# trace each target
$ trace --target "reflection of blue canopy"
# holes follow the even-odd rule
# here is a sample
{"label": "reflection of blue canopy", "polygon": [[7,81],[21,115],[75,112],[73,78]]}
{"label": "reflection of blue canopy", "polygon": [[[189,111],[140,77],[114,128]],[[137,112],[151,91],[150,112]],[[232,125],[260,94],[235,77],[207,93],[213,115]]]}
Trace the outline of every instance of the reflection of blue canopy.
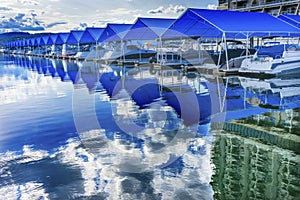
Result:
{"label": "reflection of blue canopy", "polygon": [[132,26],[126,35],[125,34],[124,40],[142,40],[155,39],[160,37],[170,26],[175,20],[175,19],[152,18],[151,18],[138,18],[134,24]]}
{"label": "reflection of blue canopy", "polygon": [[174,108],[177,113],[183,120],[185,125],[190,125],[206,122],[208,121],[210,116],[212,112],[211,107],[211,99],[210,95],[204,94],[206,95],[199,95],[195,93],[189,85],[181,85],[180,88],[172,87],[168,88],[164,88],[163,91],[162,95],[163,97],[170,106]]}
{"label": "reflection of blue canopy", "polygon": [[216,10],[196,9],[190,8],[179,18],[172,25],[169,30],[168,30],[163,34],[163,38],[197,37],[208,38],[222,38],[224,35],[227,38],[245,38],[255,36],[263,37],[270,36],[288,36],[293,34],[300,35],[300,30],[266,13],[250,12],[244,12],[221,10]]}
{"label": "reflection of blue canopy", "polygon": [[300,15],[295,15],[283,14],[277,17],[282,20],[283,20],[292,25],[298,28],[300,28]]}
{"label": "reflection of blue canopy", "polygon": [[69,62],[67,66],[67,74],[68,74],[70,78],[74,85],[76,83],[78,76],[78,74],[79,68],[77,64],[73,62]]}
{"label": "reflection of blue canopy", "polygon": [[105,41],[119,41],[123,39],[125,35],[128,31],[132,25],[133,24],[107,24],[107,26],[101,35],[99,40],[102,42]]}
{"label": "reflection of blue canopy", "polygon": [[80,40],[84,33],[84,31],[82,30],[72,30],[69,35],[69,37],[68,37],[66,42],[69,44],[78,44]]}
{"label": "reflection of blue canopy", "polygon": [[99,81],[99,69],[97,65],[93,65],[86,63],[87,64],[83,64],[80,69],[80,76],[83,81],[86,85],[90,92],[94,92],[97,85],[98,85]]}
{"label": "reflection of blue canopy", "polygon": [[126,80],[121,80],[121,77],[111,72],[107,73],[102,73],[100,77],[100,81],[102,85],[107,92],[110,97],[113,97],[117,95],[120,91],[120,90],[125,89],[131,97],[136,103],[136,104],[142,108],[154,101],[156,99],[160,97],[159,91],[159,87],[158,83],[156,79],[143,79],[139,80],[128,77],[127,76]]}
{"label": "reflection of blue canopy", "polygon": [[105,28],[99,28],[90,27],[86,28],[80,40],[80,43],[95,43],[99,42],[100,37],[104,29]]}
{"label": "reflection of blue canopy", "polygon": [[61,60],[57,60],[55,61],[56,63],[56,71],[61,79],[61,81],[65,81],[65,77],[67,73],[66,72],[63,66],[63,64]]}

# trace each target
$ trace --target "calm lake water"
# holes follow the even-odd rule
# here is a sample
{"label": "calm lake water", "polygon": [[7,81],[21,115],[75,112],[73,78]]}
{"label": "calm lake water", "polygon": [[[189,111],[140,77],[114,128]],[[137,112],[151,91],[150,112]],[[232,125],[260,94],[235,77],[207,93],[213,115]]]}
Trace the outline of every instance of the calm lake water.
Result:
{"label": "calm lake water", "polygon": [[231,77],[223,78],[195,73],[184,74],[179,70],[159,70],[149,67],[131,68],[101,65],[100,63],[68,61],[16,56],[0,55],[0,199],[198,199],[297,199],[300,193],[300,170],[299,166],[300,154],[300,78],[258,80],[253,78]]}

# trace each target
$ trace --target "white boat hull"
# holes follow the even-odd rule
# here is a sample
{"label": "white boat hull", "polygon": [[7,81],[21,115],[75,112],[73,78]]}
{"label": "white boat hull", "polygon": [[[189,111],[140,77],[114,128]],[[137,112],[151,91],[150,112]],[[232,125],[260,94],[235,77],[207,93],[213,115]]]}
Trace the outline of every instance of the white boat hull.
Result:
{"label": "white boat hull", "polygon": [[239,72],[244,73],[255,73],[259,74],[262,73],[275,75],[286,74],[290,74],[299,73],[300,71],[300,57],[296,59],[295,58],[285,59],[284,58],[278,59],[274,59],[274,60],[266,58],[264,60],[260,60],[246,59],[242,62],[241,69],[240,67]]}

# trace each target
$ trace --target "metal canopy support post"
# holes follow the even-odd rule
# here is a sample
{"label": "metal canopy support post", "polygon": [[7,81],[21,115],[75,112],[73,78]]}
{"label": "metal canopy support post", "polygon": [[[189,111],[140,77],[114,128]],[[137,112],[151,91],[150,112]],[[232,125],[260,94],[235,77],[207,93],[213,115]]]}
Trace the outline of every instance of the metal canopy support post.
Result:
{"label": "metal canopy support post", "polygon": [[162,39],[160,35],[159,39],[160,51],[160,56],[161,56],[160,60],[160,64],[162,64],[163,58],[163,54],[162,43]]}
{"label": "metal canopy support post", "polygon": [[182,64],[182,58],[183,44],[183,40],[181,36],[181,43],[180,56],[180,64]]}
{"label": "metal canopy support post", "polygon": [[249,53],[249,36],[247,32],[246,39],[246,57],[248,57]]}
{"label": "metal canopy support post", "polygon": [[158,64],[159,60],[159,44],[157,44],[157,48],[156,51],[157,49],[156,57],[156,61]]}
{"label": "metal canopy support post", "polygon": [[[219,66],[221,61],[222,47],[219,53],[218,61],[217,66]],[[216,39],[217,50],[218,52],[218,42]],[[220,45],[223,41],[223,37],[222,35],[222,37]]]}
{"label": "metal canopy support post", "polygon": [[224,39],[225,49],[224,48],[225,52],[226,62],[226,67],[228,71],[229,69],[228,54],[227,48],[227,44],[225,32],[223,34]]}
{"label": "metal canopy support post", "polygon": [[139,60],[141,63],[142,55],[142,51],[141,53],[143,46],[144,45],[140,45],[139,50]]}
{"label": "metal canopy support post", "polygon": [[125,62],[125,58],[124,45],[123,40],[121,40],[121,45],[120,43],[121,47],[121,52],[123,64]]}
{"label": "metal canopy support post", "polygon": [[95,48],[96,54],[96,61],[98,61],[98,41],[96,39],[96,44]]}
{"label": "metal canopy support post", "polygon": [[197,40],[198,48],[198,60],[199,64],[203,63],[201,62],[201,58],[200,45],[200,36]]}
{"label": "metal canopy support post", "polygon": [[51,54],[53,54],[54,56],[55,52],[55,44],[52,44],[51,50]]}

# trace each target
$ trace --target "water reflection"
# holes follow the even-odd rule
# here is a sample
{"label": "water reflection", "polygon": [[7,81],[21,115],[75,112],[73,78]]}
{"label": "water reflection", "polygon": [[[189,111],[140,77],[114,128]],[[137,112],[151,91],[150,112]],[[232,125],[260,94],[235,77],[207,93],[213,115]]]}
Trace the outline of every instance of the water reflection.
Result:
{"label": "water reflection", "polygon": [[[170,69],[157,71],[150,67],[131,68],[103,65],[99,63],[48,59],[33,57],[5,56],[3,66],[0,71],[1,95],[1,102],[5,111],[0,114],[0,153],[1,178],[0,185],[0,193],[9,199],[36,197],[68,199],[80,198],[121,199],[182,199],[281,198],[285,195],[293,198],[299,189],[296,183],[300,177],[295,167],[299,164],[299,149],[299,111],[300,103],[298,78],[261,80],[236,77],[223,78],[195,73],[184,74],[181,70]],[[274,137],[283,142],[273,142]],[[288,133],[291,139],[284,139]],[[16,116],[8,119],[7,116]]]}
{"label": "water reflection", "polygon": [[[215,192],[214,197],[217,199],[247,199],[251,198],[260,199],[297,199],[299,192],[299,179],[300,175],[299,170],[299,154],[296,154],[288,150],[271,145],[261,143],[254,139],[249,138],[230,132],[223,132],[217,137],[213,151],[213,162],[215,166],[215,173],[212,179],[213,180],[212,184]],[[299,139],[298,141],[298,150],[299,148]],[[299,110],[297,112],[299,116]]]}

